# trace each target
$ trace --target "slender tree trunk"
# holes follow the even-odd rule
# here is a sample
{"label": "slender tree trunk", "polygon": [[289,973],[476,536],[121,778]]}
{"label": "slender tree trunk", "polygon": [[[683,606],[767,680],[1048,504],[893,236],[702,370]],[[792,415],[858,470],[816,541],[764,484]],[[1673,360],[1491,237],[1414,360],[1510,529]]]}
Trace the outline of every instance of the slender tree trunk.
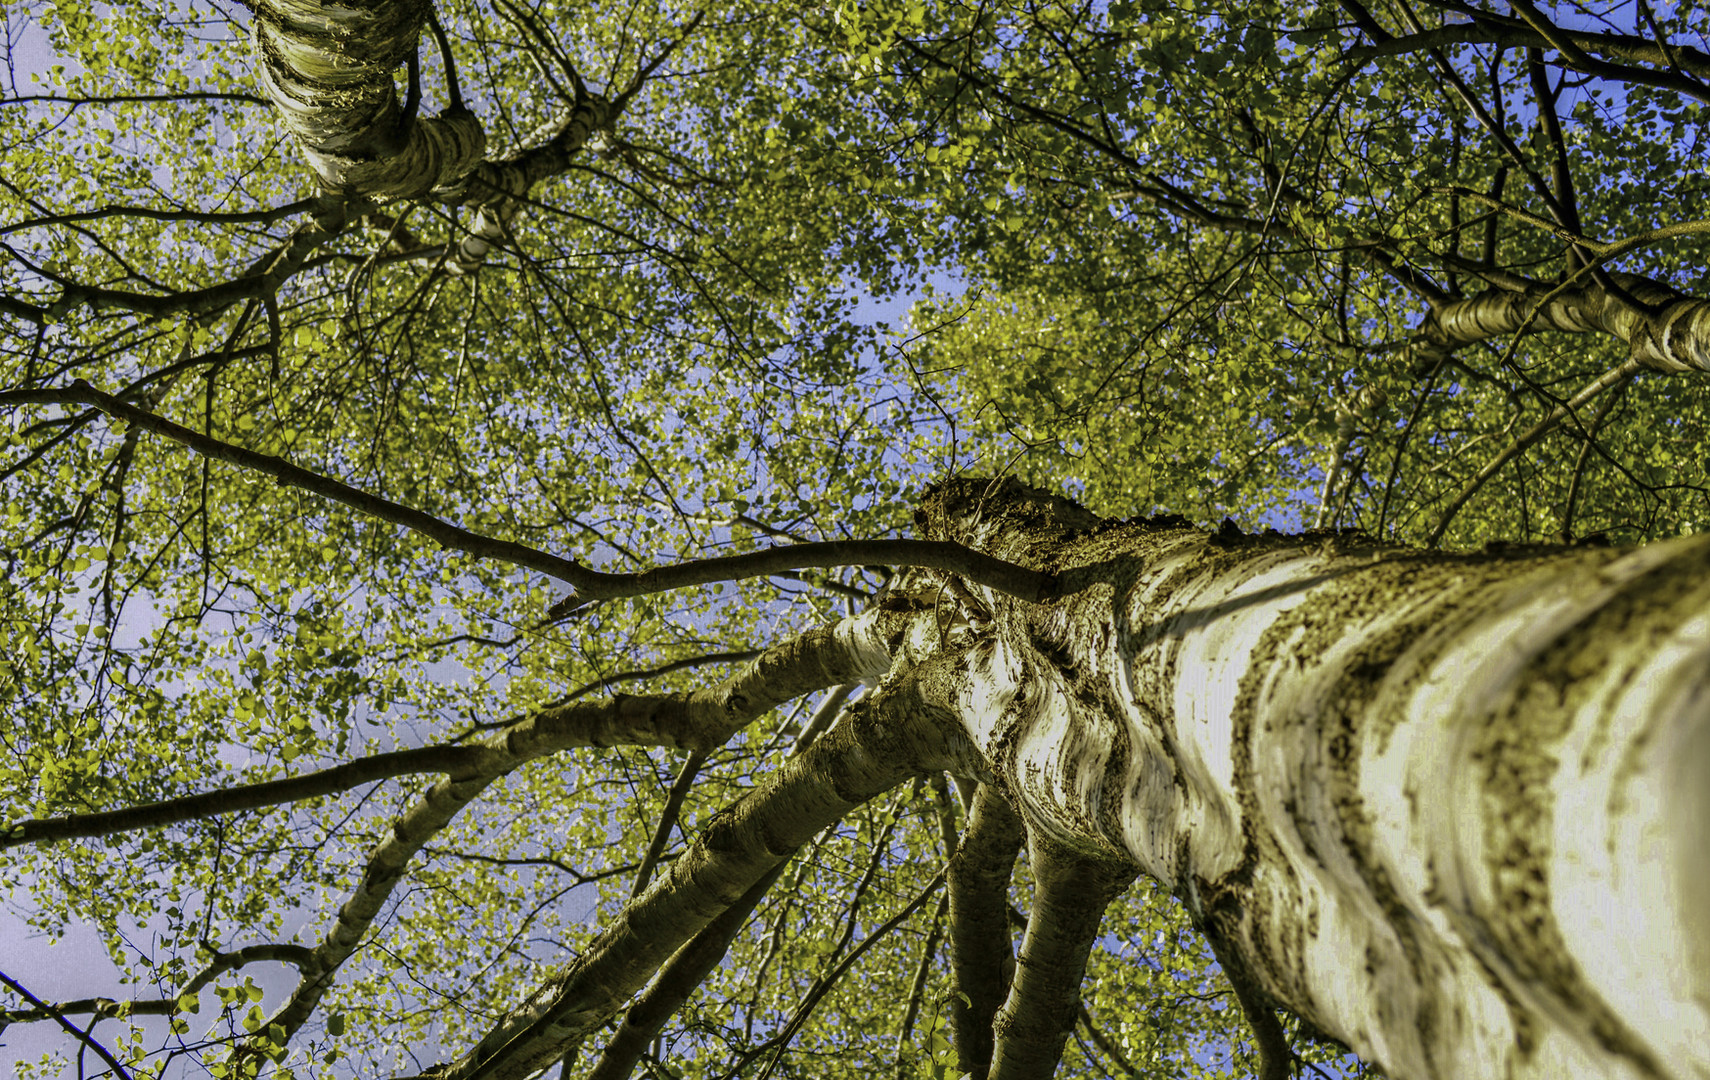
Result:
{"label": "slender tree trunk", "polygon": [[[368,5],[338,6],[314,0],[267,0],[257,6],[253,29],[258,84],[277,109],[285,126],[296,136],[323,187],[339,193],[415,197],[463,178],[481,162],[486,143],[482,126],[471,113],[457,108],[438,118],[419,118],[419,77],[414,66],[420,31],[432,7],[423,0],[386,0]],[[408,63],[414,92],[402,104],[398,101],[392,74]]]}

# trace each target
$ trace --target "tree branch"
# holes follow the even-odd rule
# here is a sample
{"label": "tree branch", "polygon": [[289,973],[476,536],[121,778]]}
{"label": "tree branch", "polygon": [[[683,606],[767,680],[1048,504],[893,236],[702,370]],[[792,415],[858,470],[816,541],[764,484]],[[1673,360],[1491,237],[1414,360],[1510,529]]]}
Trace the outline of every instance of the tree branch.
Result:
{"label": "tree branch", "polygon": [[498,540],[464,530],[425,513],[351,487],[329,477],[300,468],[280,458],[239,447],[185,427],[77,380],[70,388],[0,392],[0,405],[27,403],[86,404],[184,446],[208,458],[223,461],[275,478],[283,485],[310,492],[354,508],[370,516],[410,529],[450,548],[536,570],[570,581],[587,580],[590,574],[578,564],[516,543]]}
{"label": "tree branch", "polygon": [[130,1073],[109,1051],[86,1030],[75,1025],[60,1012],[40,999],[4,972],[0,970],[0,980],[31,1005],[52,1017],[61,1027],[94,1052],[107,1063],[121,1080],[132,1080]]}
{"label": "tree branch", "polygon": [[224,212],[189,210],[165,210],[151,207],[131,206],[109,206],[94,210],[61,214],[8,224],[0,228],[0,236],[32,228],[39,228],[119,217],[136,218],[167,222],[186,222],[232,224],[273,224],[298,214],[314,210],[320,203],[320,199],[308,198],[265,210]]}
{"label": "tree branch", "polygon": [[594,601],[653,594],[679,588],[771,575],[782,571],[874,564],[919,566],[955,574],[1019,599],[1041,602],[1057,594],[1056,576],[1018,566],[951,542],[899,539],[825,541],[686,562],[634,573],[603,573],[526,545],[485,536],[292,464],[282,458],[253,451],[208,436],[98,390],[79,379],[70,388],[0,392],[0,406],[29,403],[90,405],[209,457],[276,478],[280,483],[348,505],[370,516],[415,531],[444,547],[538,571],[569,583],[577,591],[548,610],[554,620]]}
{"label": "tree branch", "polygon": [[0,831],[0,850],[25,844],[38,844],[73,838],[96,837],[218,816],[345,792],[361,785],[400,776],[431,772],[455,774],[476,773],[482,761],[493,753],[485,748],[440,745],[377,754],[298,777],[242,785],[132,807],[46,819],[32,819],[13,824]]}
{"label": "tree branch", "polygon": [[913,1027],[918,1017],[933,962],[937,955],[939,941],[943,931],[945,914],[949,904],[949,896],[945,895],[939,899],[931,919],[930,929],[922,946],[920,959],[911,978],[903,1017],[898,1027],[893,1065],[897,1080],[906,1080],[914,1063],[906,1054]]}
{"label": "tree branch", "polygon": [[783,1051],[805,1023],[824,996],[854,965],[866,952],[918,911],[943,883],[944,873],[940,870],[905,907],[889,920],[874,929],[832,969],[819,976],[779,1035],[768,1041],[768,1046],[778,1046],[778,1053],[760,1075],[759,1080],[768,1080]]}
{"label": "tree branch", "polygon": [[[1372,44],[1349,49],[1346,56],[1358,62],[1458,45],[1491,45],[1506,48],[1558,48],[1570,67],[1601,78],[1674,90],[1702,100],[1710,100],[1710,88],[1698,80],[1710,78],[1710,54],[1689,47],[1655,42],[1641,36],[1590,32],[1555,26],[1553,36],[1570,49],[1578,50],[1581,60],[1576,62],[1551,39],[1523,22],[1480,10],[1453,8],[1473,15],[1475,22],[1443,26],[1397,37],[1386,35]],[[1585,54],[1594,53],[1675,70],[1657,71],[1595,59]]]}
{"label": "tree branch", "polygon": [[1008,920],[1008,888],[1024,837],[1023,823],[1001,793],[991,784],[979,785],[968,822],[948,866],[951,960],[956,994],[950,1002],[951,1031],[961,1071],[986,1077],[993,1054],[993,1021],[1006,996],[1014,963]]}
{"label": "tree branch", "polygon": [[[622,744],[661,745],[704,751],[725,742],[732,733],[782,702],[834,683],[874,677],[891,663],[874,616],[863,615],[814,630],[773,647],[719,685],[697,692],[646,697],[618,695],[605,702],[568,704],[540,709],[475,745],[485,752],[478,773],[438,782],[398,818],[371,857],[357,889],[340,910],[296,990],[267,1022],[284,1026],[287,1037],[302,1026],[321,999],[335,970],[353,953],[417,851],[492,782],[532,759],[571,748]],[[615,1009],[639,984],[614,1001]],[[679,875],[680,858],[667,876]],[[886,767],[905,767],[892,760]]]}
{"label": "tree branch", "polygon": [[716,968],[758,904],[790,864],[781,862],[757,881],[752,887],[670,957],[648,989],[630,1006],[618,1031],[613,1035],[584,1080],[628,1080],[640,1058],[671,1017]]}
{"label": "tree branch", "polygon": [[1087,1032],[1096,1047],[1110,1058],[1125,1075],[1136,1077],[1144,1075],[1126,1057],[1119,1046],[1099,1027],[1083,1000],[1079,1006],[1078,1019]]}
{"label": "tree branch", "polygon": [[1514,440],[1481,469],[1477,475],[1463,487],[1444,510],[1426,542],[1428,547],[1436,547],[1459,511],[1476,492],[1507,463],[1534,444],[1563,420],[1602,392],[1626,381],[1641,369],[1641,362],[1635,357],[1608,371],[1588,384],[1567,401],[1560,404],[1535,425]]}
{"label": "tree branch", "polygon": [[645,889],[679,819],[681,807],[707,758],[707,751],[695,750],[690,752],[673,783],[661,812],[659,821],[636,873],[631,891],[632,898],[640,895]]}
{"label": "tree branch", "polygon": [[359,216],[370,206],[366,201],[347,202],[339,196],[322,196],[312,201],[314,219],[295,228],[289,238],[251,264],[240,276],[217,285],[174,293],[150,294],[83,285],[35,264],[4,244],[0,246],[35,274],[62,287],[61,297],[41,309],[12,299],[0,299],[0,309],[36,323],[59,318],[86,304],[94,310],[124,310],[158,318],[180,313],[205,314],[221,311],[241,301],[272,296],[282,284],[304,267],[316,250],[340,234],[352,215]]}
{"label": "tree branch", "polygon": [[1598,259],[1583,264],[1569,279],[1558,284],[1533,283],[1519,289],[1495,289],[1432,308],[1420,330],[1431,343],[1448,349],[1499,336],[1516,336],[1541,329],[1574,333],[1605,332],[1627,344],[1634,360],[1645,368],[1671,373],[1687,371],[1710,372],[1710,301],[1684,295],[1661,283],[1632,274],[1609,274],[1614,291],[1593,281],[1578,285],[1575,281],[1607,259],[1616,251],[1616,245],[1602,245]]}
{"label": "tree branch", "polygon": [[995,1020],[993,1061],[987,1080],[1048,1080],[1056,1072],[1065,1042],[1077,1018],[1086,963],[1106,908],[1136,877],[1136,868],[1085,856],[1035,835],[1030,840],[1030,862],[1035,881],[1034,898],[1011,989]]}
{"label": "tree branch", "polygon": [[[801,756],[786,761],[765,783],[713,818],[694,845],[568,965],[512,1010],[487,1037],[456,1061],[432,1070],[439,1080],[522,1078],[558,1060],[566,1049],[608,1020],[678,949],[730,905],[719,897],[740,896],[820,831],[865,802],[917,774],[937,767],[951,748],[948,711],[932,703],[931,685],[950,661],[926,662],[860,705],[851,721],[836,727]],[[932,895],[929,887],[893,923],[906,916]],[[942,713],[945,730],[931,720]]]}

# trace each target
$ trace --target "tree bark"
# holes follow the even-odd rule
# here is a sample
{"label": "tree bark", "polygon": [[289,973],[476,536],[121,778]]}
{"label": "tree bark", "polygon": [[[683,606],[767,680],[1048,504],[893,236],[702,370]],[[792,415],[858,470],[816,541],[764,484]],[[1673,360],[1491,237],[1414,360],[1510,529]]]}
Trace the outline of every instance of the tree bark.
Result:
{"label": "tree bark", "polygon": [[979,787],[965,830],[947,870],[951,925],[951,962],[956,993],[950,1000],[951,1026],[961,1070],[983,1078],[990,1067],[993,1050],[993,1021],[1007,994],[1014,958],[1009,926],[1009,887],[1014,864],[1024,840],[1022,823],[1002,796],[987,784]]}
{"label": "tree bark", "polygon": [[1710,1073],[1710,714],[1710,535],[1627,550],[1553,548],[1457,555],[1419,553],[1352,536],[1209,535],[1168,522],[1102,522],[1069,502],[1011,484],[956,482],[930,495],[921,520],[928,534],[1062,576],[1064,599],[1036,605],[974,588],[959,681],[940,688],[977,748],[978,769],[1007,792],[1034,834],[1083,853],[1127,859],[1166,884],[1231,951],[1258,991],[1397,1077],[1702,1077]]}
{"label": "tree bark", "polygon": [[356,6],[327,5],[317,0],[268,0],[257,6],[253,29],[258,84],[301,145],[323,188],[346,194],[413,198],[462,179],[481,162],[486,143],[482,126],[471,112],[455,108],[443,116],[423,120],[398,102],[392,74],[415,57],[420,32],[431,7],[425,0],[391,0]]}
{"label": "tree bark", "polygon": [[1683,295],[1664,285],[1635,274],[1610,274],[1611,281],[1625,296],[1618,295],[1591,281],[1566,289],[1540,283],[1523,290],[1492,289],[1472,297],[1438,305],[1429,314],[1422,330],[1431,343],[1448,348],[1521,332],[1551,330],[1579,333],[1606,332],[1628,344],[1631,357],[1645,367],[1663,372],[1710,371],[1710,301]]}

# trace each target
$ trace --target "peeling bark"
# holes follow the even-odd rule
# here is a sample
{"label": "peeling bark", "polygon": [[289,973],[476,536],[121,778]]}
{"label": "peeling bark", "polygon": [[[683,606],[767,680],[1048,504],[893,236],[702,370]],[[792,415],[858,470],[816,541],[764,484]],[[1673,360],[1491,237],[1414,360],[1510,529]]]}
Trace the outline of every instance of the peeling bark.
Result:
{"label": "peeling bark", "polygon": [[1439,304],[1428,315],[1421,331],[1432,344],[1449,348],[1528,330],[1611,334],[1629,345],[1631,357],[1646,368],[1665,372],[1710,371],[1710,302],[1681,294],[1662,284],[1633,274],[1611,274],[1611,281],[1629,298],[1623,298],[1593,282],[1560,291],[1550,284],[1534,284],[1523,290],[1492,289],[1471,298]]}
{"label": "peeling bark", "polygon": [[[1268,1010],[1282,1007],[1400,1080],[1476,1077],[1702,1080],[1710,1068],[1710,614],[1710,535],[1630,550],[1543,548],[1461,555],[1389,547],[1354,534],[1244,536],[1229,526],[1211,535],[1169,518],[1104,521],[1068,501],[1009,482],[955,481],[928,494],[919,519],[924,532],[1052,577],[1059,594],[1032,600],[931,569],[908,570],[866,615],[802,639],[803,660],[776,648],[747,677],[780,694],[858,677],[875,688],[820,740],[729,811],[571,965],[514,1008],[477,1047],[433,1072],[443,1080],[529,1076],[593,1033],[681,949],[821,828],[906,777],[940,769],[979,780],[982,792],[950,869],[952,953],[965,1003],[952,1019],[963,1069],[978,1080],[1048,1077],[1078,1014],[1079,982],[1106,903],[1140,871],[1169,887],[1213,941],[1265,1043],[1268,1073],[1283,1071],[1290,1054]],[[1023,835],[1038,886],[1018,964],[1006,965],[1005,883]],[[673,1001],[709,965],[670,967]],[[757,715],[739,676],[719,696]],[[697,738],[711,737],[724,711],[711,710]]]}
{"label": "peeling bark", "polygon": [[1710,535],[1626,551],[1556,548],[1467,555],[1424,554],[1353,537],[1212,536],[1168,522],[1102,523],[1068,502],[1016,486],[959,482],[928,497],[926,531],[1060,575],[1066,599],[1037,606],[978,589],[992,629],[960,653],[966,666],[951,694],[983,767],[1009,790],[1035,838],[1139,866],[1176,892],[1200,924],[1212,927],[1259,992],[1398,1077],[1704,1077],[1710,1067],[1710,629]]}
{"label": "peeling bark", "polygon": [[349,197],[370,196],[381,199],[435,198],[478,210],[449,267],[453,273],[471,273],[503,238],[507,226],[536,184],[563,171],[592,138],[612,124],[621,106],[578,86],[576,101],[551,122],[529,135],[516,151],[487,161],[485,130],[476,116],[458,103],[437,117],[417,118],[414,101],[399,104],[393,73],[409,64],[413,88],[420,32],[432,9],[428,0],[389,0],[350,8],[315,0],[270,0],[258,6],[252,30],[259,85],[302,148],[322,187]]}
{"label": "peeling bark", "polygon": [[504,242],[510,224],[536,184],[565,170],[571,158],[584,148],[596,133],[611,126],[617,111],[605,97],[585,93],[575,107],[525,140],[523,149],[494,161],[485,161],[453,182],[443,184],[437,196],[443,201],[454,202],[478,210],[467,236],[460,241],[456,255],[447,265],[451,273],[464,276],[477,270],[490,250]]}

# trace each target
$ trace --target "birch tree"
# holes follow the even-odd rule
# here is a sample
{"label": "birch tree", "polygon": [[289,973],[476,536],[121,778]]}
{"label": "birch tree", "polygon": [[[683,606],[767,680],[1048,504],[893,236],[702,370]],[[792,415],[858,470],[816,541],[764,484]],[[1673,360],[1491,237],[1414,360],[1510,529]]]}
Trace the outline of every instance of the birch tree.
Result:
{"label": "birch tree", "polygon": [[[1697,1077],[1710,1070],[1707,649],[1703,509],[1702,268],[1693,170],[1703,13],[1623,7],[1594,30],[1540,10],[985,5],[529,6],[9,7],[0,407],[9,422],[0,621],[0,867],[18,927],[103,940],[113,979],[0,962],[2,1038],[30,1049],[19,1075],[516,1077],[1291,1075]],[[861,317],[860,298],[922,287],[936,288],[895,337]],[[1556,107],[1584,81],[1623,89],[1590,109]],[[1632,546],[1525,544],[1595,532]]]}

